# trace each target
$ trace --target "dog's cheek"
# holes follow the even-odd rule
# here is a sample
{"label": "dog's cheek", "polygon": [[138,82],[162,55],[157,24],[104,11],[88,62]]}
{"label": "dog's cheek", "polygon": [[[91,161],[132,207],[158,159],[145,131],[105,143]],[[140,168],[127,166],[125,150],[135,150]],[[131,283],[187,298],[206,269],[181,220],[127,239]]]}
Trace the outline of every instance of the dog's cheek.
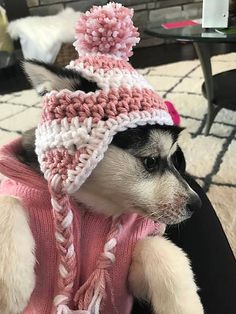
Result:
{"label": "dog's cheek", "polygon": [[155,175],[157,176],[147,179],[139,180],[131,189],[136,206],[143,209],[144,213],[154,213],[158,216],[174,217],[182,215],[184,210],[187,197],[186,195],[186,191],[179,180],[171,174],[167,174],[162,176]]}

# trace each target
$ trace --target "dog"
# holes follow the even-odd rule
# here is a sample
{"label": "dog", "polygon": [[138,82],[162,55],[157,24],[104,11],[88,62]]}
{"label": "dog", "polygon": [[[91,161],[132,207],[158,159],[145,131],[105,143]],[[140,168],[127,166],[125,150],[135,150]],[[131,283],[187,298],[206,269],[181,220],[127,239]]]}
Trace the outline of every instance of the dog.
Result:
{"label": "dog", "polygon": [[[77,202],[85,204],[88,209],[96,208],[97,213],[109,216],[118,216],[125,213],[134,213],[168,225],[179,223],[189,218],[201,205],[198,195],[193,191],[184,178],[185,172],[185,161],[183,153],[178,144],[178,138],[182,128],[174,126],[146,125],[123,131],[115,135],[104,157],[78,191],[69,196]],[[151,303],[154,314],[203,314],[204,310],[198,295],[198,291],[188,257],[183,251],[164,236],[151,236],[137,242],[133,252],[128,279],[129,288],[134,297]],[[0,201],[0,314],[17,314],[23,311],[29,300],[35,285],[34,267],[37,262],[34,254],[35,246],[34,239],[29,226],[26,213],[21,200],[11,196],[2,195]],[[62,69],[38,62],[31,61],[24,63],[24,68],[37,92],[42,95],[53,90],[59,90],[65,88],[72,90],[94,91],[98,88],[95,83],[91,83],[74,71],[69,69]],[[40,174],[40,170],[35,151],[35,128],[22,135],[22,149],[15,157],[36,172]]]}

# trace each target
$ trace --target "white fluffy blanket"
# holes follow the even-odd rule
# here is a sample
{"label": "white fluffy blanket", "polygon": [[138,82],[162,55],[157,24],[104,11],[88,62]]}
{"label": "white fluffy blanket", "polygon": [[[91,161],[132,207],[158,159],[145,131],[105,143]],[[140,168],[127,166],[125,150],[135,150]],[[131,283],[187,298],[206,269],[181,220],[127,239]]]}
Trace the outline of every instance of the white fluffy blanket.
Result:
{"label": "white fluffy blanket", "polygon": [[75,33],[75,25],[81,14],[81,12],[75,12],[72,8],[67,8],[56,15],[52,16],[41,17],[37,16],[33,17],[28,17],[16,20],[10,23],[8,27],[8,32],[13,39],[20,39],[23,53],[25,59],[35,59],[50,63],[54,62],[62,44],[63,43],[72,43],[75,38],[74,31]]}

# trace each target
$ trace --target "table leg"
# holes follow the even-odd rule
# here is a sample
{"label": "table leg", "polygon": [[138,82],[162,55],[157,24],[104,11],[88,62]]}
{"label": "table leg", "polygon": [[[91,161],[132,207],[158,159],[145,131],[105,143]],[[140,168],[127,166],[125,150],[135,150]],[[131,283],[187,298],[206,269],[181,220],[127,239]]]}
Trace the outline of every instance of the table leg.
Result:
{"label": "table leg", "polygon": [[208,47],[208,44],[204,43],[194,42],[193,44],[201,64],[205,82],[206,93],[208,104],[208,112],[206,125],[205,130],[205,135],[208,135],[212,124],[216,115],[218,112],[220,108],[214,104],[214,88],[213,84],[212,71],[210,55]]}

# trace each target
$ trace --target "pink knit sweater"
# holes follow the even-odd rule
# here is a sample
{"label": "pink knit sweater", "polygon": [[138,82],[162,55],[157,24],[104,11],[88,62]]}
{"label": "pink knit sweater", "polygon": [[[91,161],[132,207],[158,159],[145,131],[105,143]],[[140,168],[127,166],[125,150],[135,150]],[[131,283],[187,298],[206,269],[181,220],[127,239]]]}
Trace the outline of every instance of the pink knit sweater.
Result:
{"label": "pink knit sweater", "polygon": [[[53,302],[57,287],[57,253],[55,241],[53,215],[51,203],[46,181],[40,176],[24,165],[17,161],[14,156],[17,150],[20,149],[21,141],[17,139],[0,150],[0,170],[7,178],[2,183],[0,187],[0,194],[4,194],[16,196],[21,199],[28,214],[30,227],[36,243],[36,263],[35,267],[36,277],[36,285],[24,314],[49,314],[54,313]],[[106,292],[106,297],[101,312],[103,314],[110,314],[115,313],[126,314],[130,313],[132,306],[132,297],[128,290],[127,283],[127,278],[133,250],[137,241],[149,235],[160,233],[162,228],[160,224],[156,224],[151,219],[142,218],[136,214],[126,214],[121,216],[121,230],[117,238],[117,243],[115,253],[116,260],[109,270],[110,283],[107,287]],[[98,259],[102,252],[106,237],[111,225],[112,219],[87,211],[81,211],[77,204],[72,204],[72,208],[74,216],[73,222],[75,232],[74,237],[77,262],[77,272],[75,284],[73,288],[74,294],[86,281],[91,273],[96,269]],[[69,308],[75,309],[72,301]]]}

